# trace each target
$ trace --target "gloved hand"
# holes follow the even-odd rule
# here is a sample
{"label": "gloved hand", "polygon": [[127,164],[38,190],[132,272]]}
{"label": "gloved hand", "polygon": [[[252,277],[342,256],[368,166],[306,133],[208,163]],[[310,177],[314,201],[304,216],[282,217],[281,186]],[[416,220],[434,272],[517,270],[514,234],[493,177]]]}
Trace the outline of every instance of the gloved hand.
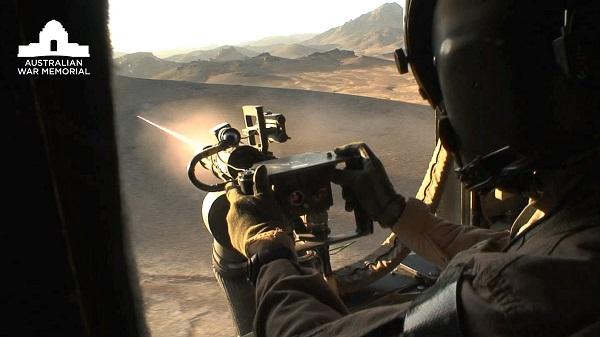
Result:
{"label": "gloved hand", "polygon": [[333,182],[342,186],[343,189],[342,194],[346,202],[346,210],[351,211],[359,205],[373,220],[378,222],[383,227],[388,228],[392,227],[401,215],[404,209],[405,203],[405,198],[401,195],[396,193],[381,162],[365,143],[351,143],[335,149],[335,153],[342,156],[353,156],[360,155],[360,168],[347,167],[342,170],[335,170],[332,179]]}
{"label": "gloved hand", "polygon": [[230,203],[230,207],[226,219],[231,243],[234,248],[247,257],[249,257],[263,249],[281,246],[287,247],[294,252],[294,243],[291,233],[291,227],[286,220],[280,208],[272,195],[272,191],[268,182],[267,172],[265,166],[259,166],[255,172],[254,177],[254,195],[244,195],[241,191],[239,186],[228,185],[226,196]]}

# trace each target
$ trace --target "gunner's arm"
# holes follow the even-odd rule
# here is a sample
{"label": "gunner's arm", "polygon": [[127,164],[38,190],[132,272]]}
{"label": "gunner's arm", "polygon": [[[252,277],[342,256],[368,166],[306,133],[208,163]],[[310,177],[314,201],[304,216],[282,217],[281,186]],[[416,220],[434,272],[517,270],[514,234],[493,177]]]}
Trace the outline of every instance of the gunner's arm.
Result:
{"label": "gunner's arm", "polygon": [[479,242],[491,239],[497,241],[499,245],[509,242],[509,231],[497,231],[470,226],[458,225],[436,216],[430,212],[428,206],[417,199],[409,198],[403,211],[397,222],[392,226],[392,230],[407,247],[443,269],[456,254],[469,248]]}

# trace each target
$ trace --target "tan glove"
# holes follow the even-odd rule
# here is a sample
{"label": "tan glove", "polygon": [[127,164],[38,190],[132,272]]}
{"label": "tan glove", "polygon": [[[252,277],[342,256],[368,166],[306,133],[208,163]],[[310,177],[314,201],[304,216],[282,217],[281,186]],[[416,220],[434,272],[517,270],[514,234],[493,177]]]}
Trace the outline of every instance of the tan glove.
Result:
{"label": "tan glove", "polygon": [[267,172],[265,166],[259,166],[255,172],[254,179],[254,195],[244,195],[238,186],[228,185],[226,196],[230,203],[230,207],[226,219],[231,243],[234,248],[247,257],[249,257],[263,249],[281,246],[287,247],[294,252],[294,242],[291,234],[291,230],[280,208],[272,195],[272,191],[268,182]]}
{"label": "tan glove", "polygon": [[405,204],[405,198],[401,195],[396,193],[389,179],[381,162],[365,143],[351,143],[335,149],[335,153],[341,156],[353,156],[360,155],[360,168],[346,167],[344,170],[335,170],[332,180],[333,182],[342,186],[343,190],[342,194],[346,202],[346,210],[351,211],[359,206],[368,214],[371,219],[377,221],[382,227],[391,228],[403,212]]}

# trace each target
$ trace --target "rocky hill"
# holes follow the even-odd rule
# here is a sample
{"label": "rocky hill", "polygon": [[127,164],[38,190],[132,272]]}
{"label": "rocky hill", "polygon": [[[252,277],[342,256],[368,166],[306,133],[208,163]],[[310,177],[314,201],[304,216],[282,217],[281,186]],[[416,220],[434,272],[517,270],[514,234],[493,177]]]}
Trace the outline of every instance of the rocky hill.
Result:
{"label": "rocky hill", "polygon": [[227,74],[233,74],[237,77],[268,76],[277,76],[281,74],[288,74],[314,72],[329,72],[344,69],[366,68],[380,66],[391,65],[392,61],[364,56],[357,56],[353,51],[336,49],[325,52],[317,52],[296,59],[292,59],[275,56],[268,53],[263,53],[253,57],[248,57],[237,52],[237,48],[223,48],[220,53],[210,60],[189,62],[184,64],[160,59],[149,53],[137,53],[124,56],[115,60],[117,64],[116,74],[132,77],[190,81],[195,82],[206,82],[212,77]]}
{"label": "rocky hill", "polygon": [[317,52],[302,58],[300,60],[307,62],[307,61],[314,62],[321,62],[325,64],[330,64],[334,63],[338,64],[341,61],[350,58],[355,58],[357,57],[354,51],[348,50],[341,50],[336,48],[332,50],[324,52]]}
{"label": "rocky hill", "polygon": [[341,26],[333,28],[308,40],[304,41],[303,44],[314,45],[333,45],[343,49],[353,50],[361,54],[374,55],[383,54],[392,51],[401,46],[403,39],[403,20],[404,10],[398,3],[387,3],[370,12],[348,22]]}
{"label": "rocky hill", "polygon": [[280,45],[268,51],[270,54],[279,57],[294,59],[306,56],[319,51],[319,49],[296,43],[294,44],[288,44]]}
{"label": "rocky hill", "polygon": [[226,46],[228,45],[208,50],[200,50],[192,51],[187,53],[175,55],[165,58],[167,60],[176,62],[185,63],[201,60],[205,60],[204,61],[217,58],[225,49],[225,54],[232,54],[241,55],[247,57],[253,57],[261,53],[250,49],[242,47],[236,46]]}
{"label": "rocky hill", "polygon": [[225,62],[243,60],[248,59],[249,57],[245,55],[236,48],[234,47],[228,47],[221,49],[218,53],[216,57],[210,59],[211,61],[218,62]]}
{"label": "rocky hill", "polygon": [[118,74],[127,76],[145,78],[151,78],[159,74],[177,67],[181,65],[180,63],[161,59],[148,52],[138,52],[140,53],[127,54],[114,59],[115,70]]}
{"label": "rocky hill", "polygon": [[243,46],[251,49],[255,49],[252,47],[261,47],[277,45],[285,45],[298,43],[305,40],[309,39],[315,36],[317,34],[292,34],[294,35],[280,36],[272,36],[253,41],[247,42]]}

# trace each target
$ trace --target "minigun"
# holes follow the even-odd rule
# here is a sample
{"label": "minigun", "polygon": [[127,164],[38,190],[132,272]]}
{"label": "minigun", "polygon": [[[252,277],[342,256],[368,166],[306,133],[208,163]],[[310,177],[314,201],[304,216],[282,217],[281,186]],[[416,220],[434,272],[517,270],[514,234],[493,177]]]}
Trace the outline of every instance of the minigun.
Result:
{"label": "minigun", "polygon": [[[334,171],[339,165],[357,169],[363,164],[358,156],[338,156],[333,151],[304,153],[278,159],[269,149],[270,142],[283,143],[291,138],[287,135],[284,115],[267,111],[261,106],[244,106],[242,109],[245,125],[241,132],[227,123],[218,124],[210,131],[215,138],[215,144],[207,146],[193,157],[188,167],[188,176],[193,185],[203,191],[208,192],[203,201],[202,212],[204,224],[213,237],[213,266],[215,277],[225,293],[238,333],[242,335],[252,330],[254,314],[254,287],[247,279],[247,260],[231,246],[226,220],[229,204],[225,194],[226,184],[238,184],[243,194],[253,194],[254,172],[260,165],[265,167],[273,195],[293,229],[299,264],[319,269],[326,279],[336,284],[330,262],[329,246],[373,233],[373,222],[360,207],[354,207],[355,228],[353,232],[332,235],[328,221],[328,211],[333,204],[331,180]],[[201,181],[195,172],[198,167],[204,168],[220,179],[220,183],[212,184]]]}
{"label": "minigun", "polygon": [[[205,225],[213,237],[213,265],[215,277],[223,289],[239,335],[251,332],[255,309],[255,288],[247,279],[247,259],[232,247],[227,230],[226,216],[229,209],[229,203],[225,195],[226,184],[236,184],[244,194],[253,194],[254,173],[259,166],[265,166],[273,195],[293,229],[299,264],[320,270],[326,280],[342,297],[363,292],[357,299],[368,298],[393,291],[408,291],[418,284],[427,285],[432,283],[433,274],[421,273],[422,268],[403,267],[402,262],[410,252],[393,233],[370,254],[351,264],[332,270],[329,246],[373,233],[373,222],[355,200],[353,195],[347,191],[343,197],[355,205],[354,210],[355,227],[353,232],[338,234],[332,233],[329,226],[328,212],[333,205],[331,182],[334,170],[340,168],[361,169],[362,161],[359,156],[340,156],[333,152],[312,152],[277,158],[269,149],[269,143],[284,143],[290,139],[286,131],[284,115],[266,111],[260,106],[244,106],[242,109],[245,125],[241,132],[224,122],[211,129],[216,144],[205,147],[192,159],[188,168],[188,176],[195,187],[208,192],[203,201],[202,214]],[[427,172],[417,196],[435,211],[441,199],[444,184],[452,166],[451,159],[438,141]],[[209,184],[197,179],[196,170],[200,166],[222,181],[215,184]],[[414,277],[409,283],[393,272],[397,266]],[[378,285],[371,287],[379,279]]]}
{"label": "minigun", "polygon": [[[324,249],[318,249],[373,233],[373,221],[358,207],[353,211],[356,223],[354,232],[332,235],[328,223],[328,210],[333,204],[331,181],[332,172],[340,165],[358,169],[361,164],[360,157],[338,156],[333,151],[304,153],[278,159],[269,149],[269,142],[283,143],[291,138],[287,135],[285,124],[286,120],[283,115],[267,111],[261,106],[244,106],[242,109],[245,126],[241,132],[234,128],[228,123],[221,123],[210,130],[217,142],[213,145],[207,146],[194,156],[188,167],[188,176],[193,185],[202,190],[208,192],[203,204],[203,218],[208,230],[220,245],[231,248],[225,218],[229,206],[223,192],[227,183],[239,185],[243,194],[253,194],[253,177],[257,166],[265,166],[273,194],[287,219],[292,222],[297,242],[297,252],[302,253],[316,248],[323,271],[326,275],[331,269]],[[222,182],[215,184],[208,184],[197,178],[196,171],[198,165],[210,172]]]}

